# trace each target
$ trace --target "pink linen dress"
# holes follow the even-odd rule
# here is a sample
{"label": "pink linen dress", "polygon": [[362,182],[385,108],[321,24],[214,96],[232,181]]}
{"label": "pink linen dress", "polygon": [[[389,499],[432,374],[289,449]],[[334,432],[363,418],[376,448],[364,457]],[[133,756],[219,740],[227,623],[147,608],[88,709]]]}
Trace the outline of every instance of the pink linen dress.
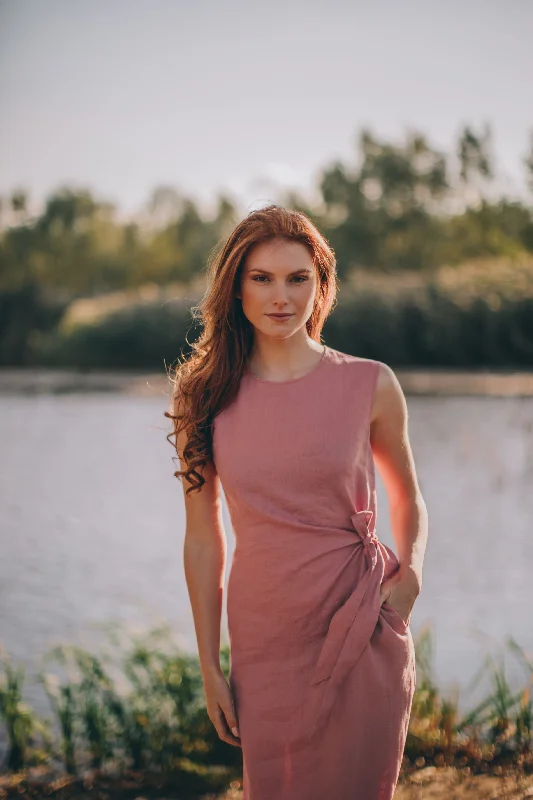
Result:
{"label": "pink linen dress", "polygon": [[305,376],[280,382],[261,380],[247,370],[242,378],[236,399],[213,420],[213,458],[225,494],[236,543],[227,586],[227,610],[231,657],[230,683],[235,703],[243,755],[243,800],[390,800],[393,796],[402,760],[416,679],[414,645],[410,628],[391,604],[380,604],[380,584],[400,566],[394,552],[376,537],[376,499],[374,464],[369,440],[370,412],[381,362],[352,356],[326,346],[320,362]]}

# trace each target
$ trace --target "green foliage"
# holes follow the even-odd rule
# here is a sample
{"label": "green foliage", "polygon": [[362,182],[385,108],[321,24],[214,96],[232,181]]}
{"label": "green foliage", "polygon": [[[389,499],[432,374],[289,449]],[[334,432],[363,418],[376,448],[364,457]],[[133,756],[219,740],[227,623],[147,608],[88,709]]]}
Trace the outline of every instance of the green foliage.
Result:
{"label": "green foliage", "polygon": [[[229,767],[239,765],[240,752],[220,740],[206,712],[202,675],[197,657],[181,652],[173,643],[171,630],[165,626],[153,630],[143,637],[135,636],[126,644],[114,635],[116,652],[108,651],[98,658],[78,647],[64,646],[54,648],[45,655],[46,672],[41,677],[57,719],[61,739],[55,752],[63,761],[66,771],[75,774],[81,765],[99,769],[110,760],[135,770],[152,769],[168,773],[180,769],[184,761],[202,766],[218,764]],[[221,664],[223,668],[228,655],[221,651]]]}
{"label": "green foliage", "polygon": [[515,300],[501,299],[499,307],[494,308],[489,300],[481,296],[473,298],[465,308],[460,299],[454,298],[429,284],[421,300],[406,296],[392,302],[378,295],[362,293],[352,299],[340,301],[335,311],[325,324],[324,336],[329,346],[365,357],[378,359],[394,367],[505,368],[513,367],[525,369],[533,367],[533,296]]}
{"label": "green foliage", "polygon": [[[112,763],[114,775],[159,775],[158,786],[165,776],[180,776],[178,785],[202,786],[211,772],[220,787],[242,772],[242,751],[220,740],[206,712],[201,670],[197,656],[184,653],[174,644],[170,627],[164,626],[127,640],[114,632],[110,638],[112,645],[97,657],[79,647],[58,646],[45,653],[45,670],[41,676],[56,717],[58,740],[21,700],[23,669],[15,668],[7,656],[2,657],[3,674],[0,678],[0,721],[7,731],[10,747],[5,766],[8,771],[18,771],[36,761],[35,748],[45,741],[45,754],[51,763],[58,759],[72,776],[90,769],[99,773]],[[488,655],[468,687],[473,691],[487,674],[490,688],[485,698],[466,714],[459,713],[457,685],[448,696],[439,691],[433,676],[434,647],[431,629],[425,625],[414,638],[417,678],[405,750],[406,764],[421,765],[425,763],[467,765],[482,770],[489,763],[523,763],[532,756],[532,707],[530,692],[533,666],[514,639],[507,645],[525,668],[529,683],[518,691],[512,691],[506,679],[503,660]],[[220,663],[227,680],[230,668],[230,651],[227,645],[221,649]]]}
{"label": "green foliage", "polygon": [[336,162],[322,172],[320,183],[321,211],[313,213],[302,200],[291,196],[286,198],[308,212],[333,245],[337,256],[339,275],[344,278],[353,266],[363,265],[369,268],[396,270],[407,269],[430,270],[446,263],[457,264],[473,257],[496,255],[514,256],[532,250],[533,214],[531,207],[521,202],[488,198],[491,182],[495,175],[490,144],[491,132],[487,127],[479,136],[467,126],[459,135],[456,160],[432,148],[424,136],[416,132],[408,133],[403,143],[395,144],[380,141],[369,131],[362,131],[358,141],[358,162],[356,166]]}
{"label": "green foliage", "polygon": [[148,212],[135,219],[122,222],[112,204],[96,199],[90,192],[61,188],[49,197],[41,214],[31,219],[26,210],[27,199],[21,207],[18,195],[11,198],[13,224],[3,229],[0,236],[0,292],[14,291],[31,283],[73,297],[100,294],[118,289],[137,286],[148,281],[163,283],[175,280],[186,282],[203,270],[212,249],[237,221],[235,208],[227,198],[220,196],[214,217],[204,219],[193,200],[176,196],[173,208],[161,216],[161,197],[153,199]]}
{"label": "green foliage", "polygon": [[[429,760],[436,764],[479,765],[485,762],[515,761],[522,764],[524,756],[530,757],[532,750],[532,707],[529,685],[514,693],[506,679],[502,653],[496,660],[491,654],[486,656],[481,667],[469,684],[469,690],[473,691],[488,673],[489,693],[470,711],[461,716],[458,707],[459,688],[455,684],[450,697],[443,696],[438,690],[433,677],[433,643],[430,629],[426,626],[419,633],[415,641],[417,680],[405,750],[408,760],[421,765]],[[522,662],[527,661],[522,649],[513,641],[507,645],[515,655],[519,652]],[[532,664],[527,664],[530,680],[533,673]]]}
{"label": "green foliage", "polygon": [[5,727],[8,741],[8,749],[5,761],[5,766],[8,771],[17,771],[30,761],[30,747],[35,747],[39,737],[43,739],[45,743],[49,743],[49,735],[47,727],[22,700],[22,690],[24,682],[24,668],[14,666],[10,658],[6,653],[2,652],[0,656],[0,663],[3,673],[0,677],[0,719]]}
{"label": "green foliage", "polygon": [[59,297],[49,296],[34,282],[0,293],[0,366],[33,366],[41,342],[56,329],[67,306],[66,302]]}
{"label": "green foliage", "polygon": [[186,336],[190,341],[195,329],[188,307],[178,300],[164,305],[141,305],[127,307],[89,325],[81,325],[66,333],[58,330],[51,336],[42,340],[39,357],[41,365],[82,368],[104,367],[155,369],[164,369],[164,363],[172,363],[176,358],[181,347],[187,353]]}
{"label": "green foliage", "polygon": [[[403,292],[392,298],[378,291],[362,288],[359,292],[342,294],[334,311],[325,324],[323,335],[329,345],[342,351],[380,360],[394,367],[448,368],[527,369],[533,367],[533,295],[509,297],[494,291],[482,294],[449,292],[429,281],[418,292]],[[193,321],[187,304],[178,300],[165,304],[148,304],[127,306],[92,323],[54,332],[40,341],[32,360],[42,365],[81,368],[134,368],[158,370],[171,363],[181,354],[188,355],[189,343],[198,336],[200,330],[198,321]]]}
{"label": "green foliage", "polygon": [[[362,268],[377,275],[399,276],[406,271],[419,274],[427,284],[422,297],[399,298],[393,307],[374,294],[362,294],[352,302],[343,299],[343,306],[328,323],[335,345],[350,352],[354,347],[394,365],[489,367],[531,367],[531,291],[496,308],[480,287],[475,300],[466,311],[463,303],[432,286],[435,272],[447,265],[461,274],[467,261],[481,258],[527,260],[533,252],[533,208],[523,200],[495,196],[496,173],[490,126],[478,133],[467,125],[460,133],[451,155],[435,149],[420,132],[409,131],[402,142],[382,141],[367,129],[359,133],[356,164],[337,162],[323,168],[317,186],[317,203],[311,203],[293,191],[280,201],[308,214],[333,246],[343,290],[355,269]],[[40,214],[31,217],[26,192],[14,191],[2,216],[9,222],[0,229],[0,366],[135,367],[153,369],[175,358],[189,329],[188,311],[178,304],[164,309],[137,303],[75,330],[61,328],[62,313],[81,298],[104,298],[115,291],[141,291],[144,285],[163,287],[173,282],[188,286],[203,280],[208,259],[242,215],[228,198],[219,196],[214,212],[207,216],[195,202],[172,187],[157,186],[142,213],[124,221],[112,205],[86,191],[59,187],[47,200]],[[527,180],[531,182],[533,150],[524,159]]]}

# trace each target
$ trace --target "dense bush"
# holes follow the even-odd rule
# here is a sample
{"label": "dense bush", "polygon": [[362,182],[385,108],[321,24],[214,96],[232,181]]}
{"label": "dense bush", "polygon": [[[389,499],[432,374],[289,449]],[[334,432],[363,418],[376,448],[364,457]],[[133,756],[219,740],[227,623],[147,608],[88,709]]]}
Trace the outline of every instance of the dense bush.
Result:
{"label": "dense bush", "polygon": [[167,305],[142,305],[125,308],[91,324],[77,326],[66,332],[59,329],[40,343],[39,360],[43,366],[67,367],[80,369],[101,368],[113,368],[158,370],[175,361],[181,350],[188,352],[186,340],[196,338],[195,330],[188,307],[178,301]]}
{"label": "dense bush", "polygon": [[424,303],[418,303],[409,298],[400,300],[392,305],[378,297],[363,296],[350,303],[341,303],[327,322],[324,331],[324,338],[329,345],[343,351],[383,361],[394,367],[452,368],[533,369],[533,297],[516,300],[504,300],[497,310],[483,297],[475,298],[468,308],[463,308],[447,296],[429,288]]}
{"label": "dense bush", "polygon": [[[341,293],[339,302],[325,324],[323,337],[328,345],[345,352],[380,360],[394,367],[524,369],[533,369],[533,293],[509,292],[493,287],[478,294],[473,289],[456,291],[430,280],[411,291],[383,291],[378,287],[364,287],[353,293]],[[39,341],[39,347],[31,357],[44,366],[80,368],[133,368],[158,371],[189,351],[189,345],[199,334],[198,323],[191,318],[191,300],[178,299],[171,302],[133,305],[97,318],[89,324],[77,324],[61,328]]]}
{"label": "dense bush", "polygon": [[0,366],[30,366],[35,364],[42,338],[54,332],[69,302],[57,296],[47,295],[35,282],[20,287],[0,292]]}

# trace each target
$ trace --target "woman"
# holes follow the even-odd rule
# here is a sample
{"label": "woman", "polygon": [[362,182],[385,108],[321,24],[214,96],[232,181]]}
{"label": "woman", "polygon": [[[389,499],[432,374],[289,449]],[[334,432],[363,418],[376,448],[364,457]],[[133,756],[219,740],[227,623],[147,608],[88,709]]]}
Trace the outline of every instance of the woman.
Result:
{"label": "woman", "polygon": [[[200,307],[204,329],[189,358],[176,369],[171,418],[180,462],[186,510],[184,561],[209,715],[221,739],[242,748],[244,800],[385,800],[393,796],[402,758],[415,683],[415,653],[408,619],[422,583],[422,566],[427,536],[427,512],[418,484],[408,437],[405,399],[393,371],[382,362],[349,355],[319,343],[323,326],[336,298],[336,259],[327,242],[306,216],[274,205],[250,213],[235,229],[211,264],[209,287]],[[224,489],[236,542],[228,583],[227,608],[232,668],[228,685],[219,663],[220,625],[227,548],[221,514],[221,484]],[[377,538],[374,459],[386,486],[398,557]]]}

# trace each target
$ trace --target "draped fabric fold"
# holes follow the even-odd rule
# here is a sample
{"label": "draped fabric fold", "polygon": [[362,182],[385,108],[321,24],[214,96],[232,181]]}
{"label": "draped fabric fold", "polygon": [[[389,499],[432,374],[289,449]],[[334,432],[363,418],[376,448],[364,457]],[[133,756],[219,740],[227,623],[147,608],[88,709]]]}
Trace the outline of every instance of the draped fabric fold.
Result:
{"label": "draped fabric fold", "polygon": [[312,694],[309,709],[311,717],[309,732],[311,734],[326,721],[335,700],[335,692],[362,654],[367,646],[378,621],[381,607],[380,596],[380,586],[383,580],[385,571],[385,562],[375,530],[375,518],[371,509],[364,509],[354,513],[350,518],[354,529],[359,538],[354,538],[354,546],[362,547],[368,568],[352,593],[332,617],[315,669],[312,681]]}

